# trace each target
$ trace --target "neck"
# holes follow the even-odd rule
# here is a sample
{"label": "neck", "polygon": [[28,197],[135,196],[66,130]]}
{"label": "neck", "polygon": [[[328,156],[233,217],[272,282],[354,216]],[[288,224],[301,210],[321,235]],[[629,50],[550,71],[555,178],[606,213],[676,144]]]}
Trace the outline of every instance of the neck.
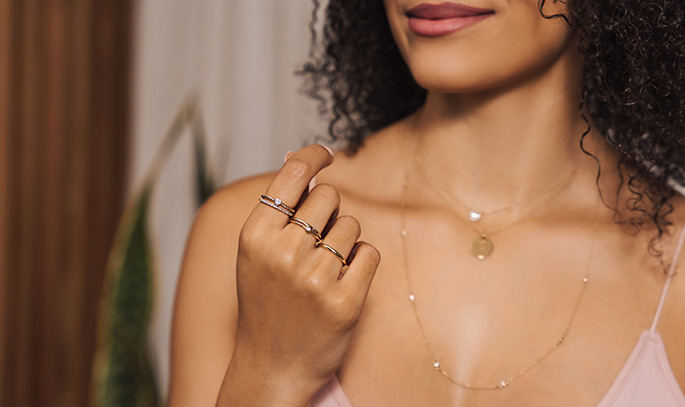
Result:
{"label": "neck", "polygon": [[[579,83],[577,64],[570,60],[561,59],[556,65],[535,78],[495,90],[464,94],[452,94],[429,92],[425,106],[411,119],[411,132],[417,137],[416,154],[426,175],[445,189],[447,193],[476,208],[485,211],[508,205],[526,202],[544,193],[549,186],[570,175],[588,158],[579,147],[580,139],[587,126],[579,111],[580,93],[575,84]],[[592,145],[594,136],[590,135],[585,146]]]}

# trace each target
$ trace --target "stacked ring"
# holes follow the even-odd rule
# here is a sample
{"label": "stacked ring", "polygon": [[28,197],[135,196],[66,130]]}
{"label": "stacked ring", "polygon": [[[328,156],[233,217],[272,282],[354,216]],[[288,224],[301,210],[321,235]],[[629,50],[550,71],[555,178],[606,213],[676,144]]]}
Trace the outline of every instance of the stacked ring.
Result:
{"label": "stacked ring", "polygon": [[315,228],[303,220],[296,217],[291,217],[290,221],[289,222],[297,225],[304,229],[307,233],[311,235],[316,239],[316,243],[320,242],[322,239],[322,237],[319,231]]}
{"label": "stacked ring", "polygon": [[285,214],[289,217],[294,217],[294,209],[287,205],[283,203],[281,199],[272,197],[263,193],[259,199],[260,202],[277,210]]}
{"label": "stacked ring", "polygon": [[343,255],[335,249],[322,241],[318,241],[316,245],[316,247],[321,247],[329,251],[335,255],[341,262],[344,268],[348,265]]}
{"label": "stacked ring", "polygon": [[289,222],[297,225],[315,238],[315,247],[322,247],[335,255],[342,264],[342,268],[338,276],[338,279],[342,279],[346,271],[348,265],[344,256],[333,247],[323,242],[321,233],[314,227],[302,219],[295,217],[295,210],[291,207],[283,203],[281,199],[272,197],[266,194],[262,194],[259,199],[259,202],[279,211],[289,217]]}

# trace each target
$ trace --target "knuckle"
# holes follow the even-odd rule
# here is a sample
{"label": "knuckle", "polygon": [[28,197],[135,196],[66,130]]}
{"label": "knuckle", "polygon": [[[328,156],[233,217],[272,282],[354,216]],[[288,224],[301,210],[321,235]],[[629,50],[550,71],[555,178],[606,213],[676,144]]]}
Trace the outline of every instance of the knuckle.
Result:
{"label": "knuckle", "polygon": [[343,230],[345,232],[358,235],[361,233],[361,226],[358,220],[352,216],[346,215],[342,215],[344,216],[339,217],[336,222]]}
{"label": "knuckle", "polygon": [[355,254],[355,259],[359,258],[368,263],[372,264],[379,264],[381,260],[381,255],[378,249],[371,245],[365,242],[360,242]]}
{"label": "knuckle", "polygon": [[353,297],[349,293],[332,291],[328,283],[330,278],[324,274],[318,273],[313,273],[300,279],[299,283],[300,285],[299,289],[301,294],[309,299],[313,305],[313,308],[317,309],[325,319],[339,326],[346,326],[357,317],[357,306]]}
{"label": "knuckle", "polygon": [[245,225],[241,230],[239,234],[239,238],[238,240],[239,244],[239,248],[244,249],[249,249],[255,246],[260,239],[254,228],[250,228]]}
{"label": "knuckle", "polygon": [[323,198],[330,200],[337,201],[335,202],[340,202],[340,197],[339,193],[336,188],[328,184],[319,184],[313,189],[311,193],[314,194],[319,195]]}
{"label": "knuckle", "polygon": [[297,264],[297,257],[293,251],[289,250],[282,250],[277,260],[279,270],[285,270],[289,271],[294,269]]}
{"label": "knuckle", "polygon": [[249,228],[243,227],[239,235],[238,242],[238,253],[241,259],[247,259],[252,262],[259,265],[259,268],[269,275],[270,272],[279,273],[287,271],[295,270],[300,259],[297,250],[293,249],[289,246],[290,242],[285,242],[281,239],[272,239],[268,238],[256,228]]}
{"label": "knuckle", "polygon": [[313,273],[308,276],[300,279],[301,290],[314,298],[321,300],[325,298],[324,282],[322,280],[316,273]]}
{"label": "knuckle", "polygon": [[327,300],[327,312],[330,318],[335,322],[342,325],[346,325],[355,320],[356,316],[356,305],[352,302],[348,296],[342,295],[338,295],[334,296],[329,296]]}
{"label": "knuckle", "polygon": [[283,171],[289,176],[293,178],[300,178],[304,176],[312,171],[312,164],[308,161],[297,157],[293,157],[285,163],[283,167]]}
{"label": "knuckle", "polygon": [[381,259],[381,254],[379,250],[373,246],[365,243],[362,247],[367,253],[367,257],[369,257],[370,261],[374,262],[375,263],[379,263]]}

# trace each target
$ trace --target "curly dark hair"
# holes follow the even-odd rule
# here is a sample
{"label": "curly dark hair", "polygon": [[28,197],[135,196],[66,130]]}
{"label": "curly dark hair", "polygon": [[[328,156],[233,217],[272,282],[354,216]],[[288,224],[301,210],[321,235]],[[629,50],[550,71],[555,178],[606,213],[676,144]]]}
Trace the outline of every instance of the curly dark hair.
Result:
{"label": "curly dark hair", "polygon": [[[580,148],[590,155],[582,146],[591,123],[620,154],[619,171],[621,182],[616,194],[626,187],[631,193],[626,205],[633,215],[630,219],[622,219],[615,208],[617,222],[634,226],[637,230],[650,220],[658,229],[652,243],[660,239],[665,228],[671,225],[668,216],[672,211],[673,185],[685,186],[685,4],[682,0],[568,0],[566,15],[544,15],[545,0],[538,0],[540,12],[546,18],[563,18],[576,35],[583,63],[581,115],[587,113],[588,130],[580,139]],[[332,142],[343,142],[350,153],[357,152],[368,135],[412,113],[425,102],[426,91],[415,82],[393,39],[382,2],[363,0],[329,0],[323,30],[316,32],[319,1],[313,0],[311,59],[300,72],[307,80],[305,91],[319,102],[320,111],[330,118],[328,136]],[[660,253],[651,243],[650,250]],[[598,165],[598,181],[602,165]]]}

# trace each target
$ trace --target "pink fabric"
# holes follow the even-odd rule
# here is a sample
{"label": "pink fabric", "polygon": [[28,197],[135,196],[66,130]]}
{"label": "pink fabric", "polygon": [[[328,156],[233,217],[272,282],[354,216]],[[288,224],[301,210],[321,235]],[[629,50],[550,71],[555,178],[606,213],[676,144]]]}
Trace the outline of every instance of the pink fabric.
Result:
{"label": "pink fabric", "polygon": [[[685,407],[685,396],[675,377],[668,360],[662,338],[656,328],[671,280],[675,273],[675,268],[681,251],[685,242],[685,227],[683,227],[676,248],[676,252],[673,259],[650,330],[644,331],[616,379],[597,407]],[[312,403],[312,407],[353,407],[345,395],[338,379],[335,375],[332,380],[319,391]]]}
{"label": "pink fabric", "polygon": [[336,375],[334,375],[330,382],[325,385],[314,398],[311,404],[312,407],[353,407],[345,395],[338,379]]}
{"label": "pink fabric", "polygon": [[639,407],[648,406],[671,407],[685,407],[685,397],[677,382],[669,364],[662,339],[658,332],[652,331],[644,331],[626,363],[607,393],[597,407]]}
{"label": "pink fabric", "polygon": [[[600,402],[597,407],[685,407],[685,396],[679,386],[668,363],[663,343],[659,334],[651,331],[644,331],[629,359],[610,389]],[[312,407],[353,407],[345,395],[338,379],[335,377],[319,392],[312,403]]]}

